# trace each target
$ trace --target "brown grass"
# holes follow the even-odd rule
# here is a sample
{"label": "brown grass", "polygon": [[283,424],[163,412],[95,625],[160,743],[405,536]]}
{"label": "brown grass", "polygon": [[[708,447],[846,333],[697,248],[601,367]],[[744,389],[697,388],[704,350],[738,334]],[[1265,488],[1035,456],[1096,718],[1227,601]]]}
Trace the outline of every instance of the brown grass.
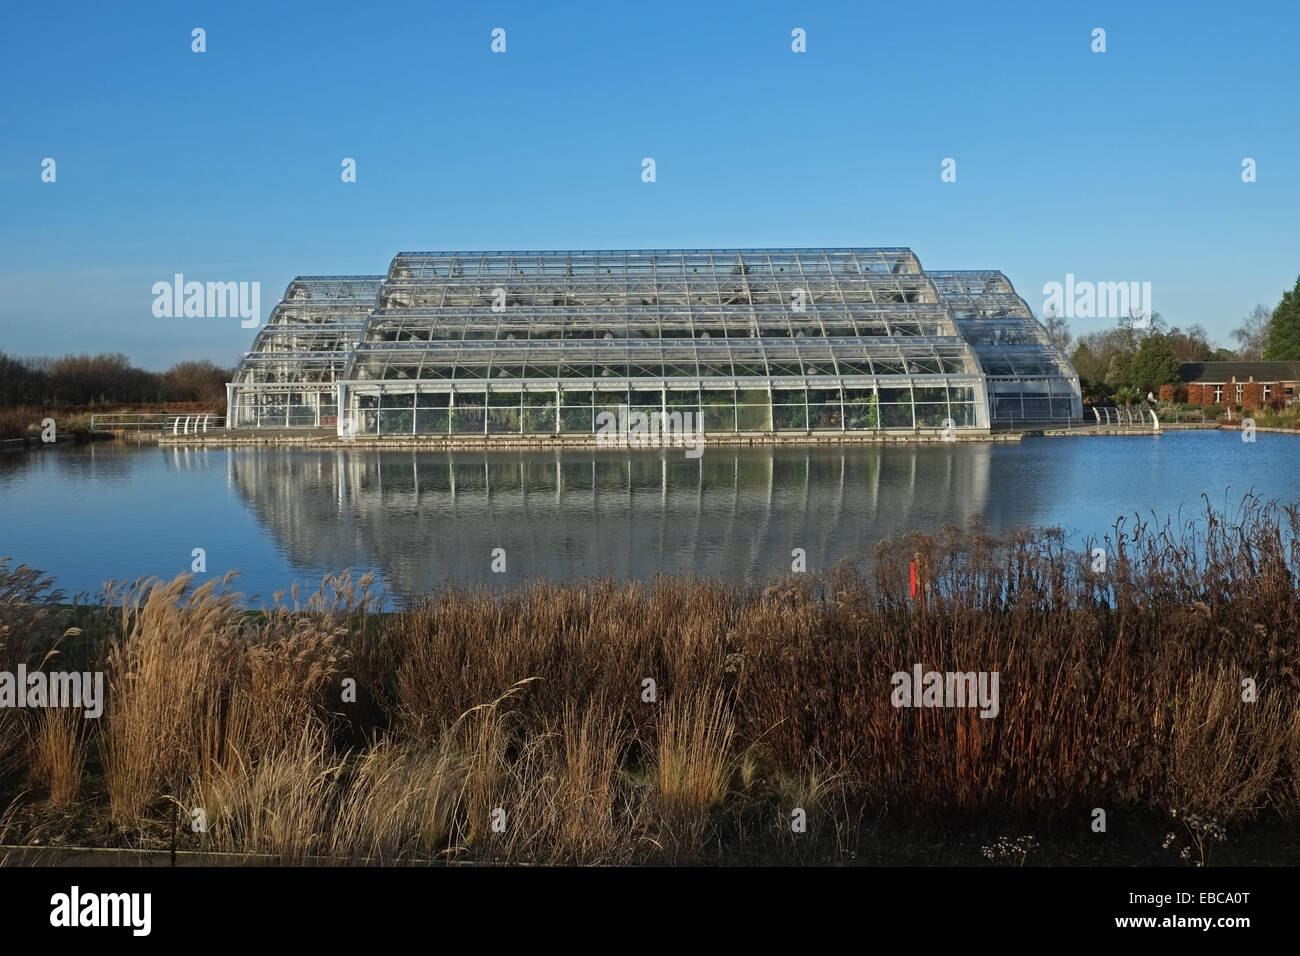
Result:
{"label": "brown grass", "polygon": [[121,628],[104,661],[110,676],[103,755],[113,819],[126,823],[139,818],[165,790],[176,788],[183,781],[235,766],[250,767],[257,759],[301,746],[304,730],[328,719],[332,701],[342,697],[334,681],[344,617],[363,615],[369,602],[364,581],[356,592],[348,578],[329,578],[305,605],[277,606],[255,621],[246,621],[239,595],[228,590],[229,580],[212,580],[191,591],[188,574],[168,582],[142,581],[113,593],[121,603]]}
{"label": "brown grass", "polygon": [[668,843],[680,851],[697,848],[712,815],[726,797],[734,766],[731,751],[734,723],[723,695],[715,692],[711,695],[684,695],[668,702],[661,710],[655,759],[655,779],[661,828]]}
{"label": "brown grass", "polygon": [[[0,557],[0,671],[15,673],[19,662],[35,669],[46,656],[46,650],[56,648],[67,622],[67,612],[61,605],[66,595],[54,588],[52,579],[27,566],[12,566],[10,558]],[[28,713],[10,708],[0,708],[0,784],[21,769],[27,759]]]}
{"label": "brown grass", "polygon": [[26,437],[30,434],[40,434],[40,421],[49,414],[39,408],[30,406],[0,407],[0,439],[13,439]]}
{"label": "brown grass", "polygon": [[75,803],[80,792],[85,765],[84,741],[87,721],[80,710],[65,708],[50,708],[40,713],[30,745],[30,770],[32,783],[47,790],[51,805],[57,808],[67,808]]}
{"label": "brown grass", "polygon": [[[1264,808],[1290,746],[1289,733],[1296,719],[1295,699],[1274,693],[1249,705],[1242,700],[1242,690],[1236,674],[1223,670],[1215,674],[1201,673],[1192,677],[1175,699],[1170,711],[1168,764],[1164,805],[1222,819],[1236,819]],[[1286,799],[1284,786],[1274,799]]]}

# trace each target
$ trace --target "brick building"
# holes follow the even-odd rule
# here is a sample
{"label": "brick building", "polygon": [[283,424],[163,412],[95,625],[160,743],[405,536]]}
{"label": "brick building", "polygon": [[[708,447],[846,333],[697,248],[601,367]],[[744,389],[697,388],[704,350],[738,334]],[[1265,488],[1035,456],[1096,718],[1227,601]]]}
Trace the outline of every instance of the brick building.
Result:
{"label": "brick building", "polygon": [[1180,366],[1180,378],[1187,390],[1187,403],[1204,406],[1236,406],[1247,410],[1260,408],[1275,403],[1290,404],[1300,401],[1300,362],[1284,361],[1224,361],[1220,362],[1184,363]]}

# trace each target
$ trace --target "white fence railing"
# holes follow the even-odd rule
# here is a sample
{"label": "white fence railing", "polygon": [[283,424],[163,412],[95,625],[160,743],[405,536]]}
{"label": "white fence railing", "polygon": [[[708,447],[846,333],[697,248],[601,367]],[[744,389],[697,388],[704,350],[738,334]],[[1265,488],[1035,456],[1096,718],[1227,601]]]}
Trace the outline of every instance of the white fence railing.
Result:
{"label": "white fence railing", "polygon": [[90,421],[90,431],[138,431],[162,429],[169,416],[164,413],[117,413],[115,414],[92,415]]}
{"label": "white fence railing", "polygon": [[1153,409],[1137,407],[1094,406],[1091,409],[1098,425],[1145,427],[1154,424],[1157,429],[1160,425]]}
{"label": "white fence railing", "polygon": [[120,413],[104,415],[91,415],[90,431],[156,431],[170,435],[199,434],[225,428],[226,416],[201,413],[182,414],[168,413]]}
{"label": "white fence railing", "polygon": [[170,416],[163,427],[164,434],[178,435],[199,434],[225,428],[226,416],[203,414]]}

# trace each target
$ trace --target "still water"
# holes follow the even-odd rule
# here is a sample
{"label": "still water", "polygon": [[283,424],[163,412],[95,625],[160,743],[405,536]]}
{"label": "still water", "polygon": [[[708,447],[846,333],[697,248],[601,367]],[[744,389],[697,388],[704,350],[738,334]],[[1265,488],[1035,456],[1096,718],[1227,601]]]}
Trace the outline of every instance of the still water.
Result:
{"label": "still water", "polygon": [[[239,589],[263,604],[294,581],[314,586],[323,574],[348,568],[379,573],[393,596],[411,596],[447,581],[498,588],[532,578],[571,579],[602,575],[648,579],[661,572],[681,572],[745,582],[789,571],[792,548],[805,548],[810,570],[865,557],[879,539],[981,518],[994,531],[1025,524],[1060,526],[1078,541],[1105,536],[1119,516],[1188,518],[1203,510],[1202,494],[1218,507],[1236,508],[1247,491],[1284,502],[1300,501],[1300,436],[1261,433],[1252,445],[1235,433],[1184,432],[1155,437],[1029,438],[1019,444],[759,449],[707,448],[701,459],[687,459],[681,451],[435,453],[242,449],[165,449],[102,443],[79,447],[0,454],[0,554],[50,573],[67,593],[98,593],[106,580],[188,573],[196,547],[206,553],[206,577],[237,568]],[[490,570],[496,548],[505,549],[505,573]]]}

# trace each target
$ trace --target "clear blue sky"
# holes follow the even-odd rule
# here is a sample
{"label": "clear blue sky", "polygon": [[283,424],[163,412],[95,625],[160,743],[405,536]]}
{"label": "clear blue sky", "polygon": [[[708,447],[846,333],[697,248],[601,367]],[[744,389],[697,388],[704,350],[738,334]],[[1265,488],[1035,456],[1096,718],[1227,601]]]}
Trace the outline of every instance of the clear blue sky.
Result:
{"label": "clear blue sky", "polygon": [[[23,355],[115,350],[152,369],[189,357],[234,364],[254,337],[237,319],[155,319],[150,286],[179,272],[197,281],[260,281],[264,316],[295,274],[382,273],[398,249],[908,245],[929,268],[1002,268],[1037,312],[1044,282],[1079,279],[1152,282],[1155,308],[1174,324],[1202,323],[1219,341],[1259,301],[1272,306],[1300,272],[1300,76],[1296,0],[1206,5],[1185,2],[1029,3],[425,3],[95,3],[10,5],[0,49],[0,349]],[[357,159],[358,182],[340,182],[342,158]],[[790,51],[792,28],[807,30],[807,54]],[[192,28],[207,30],[207,53],[190,52]],[[492,28],[507,30],[507,53],[490,52]],[[1090,52],[1092,28],[1107,30],[1107,53]],[[641,158],[657,160],[657,183],[641,182]],[[940,161],[957,160],[957,183],[940,182]],[[1257,160],[1258,182],[1241,182],[1242,158]],[[43,158],[57,160],[57,182],[41,183]],[[1111,323],[1075,320],[1075,334]]]}

